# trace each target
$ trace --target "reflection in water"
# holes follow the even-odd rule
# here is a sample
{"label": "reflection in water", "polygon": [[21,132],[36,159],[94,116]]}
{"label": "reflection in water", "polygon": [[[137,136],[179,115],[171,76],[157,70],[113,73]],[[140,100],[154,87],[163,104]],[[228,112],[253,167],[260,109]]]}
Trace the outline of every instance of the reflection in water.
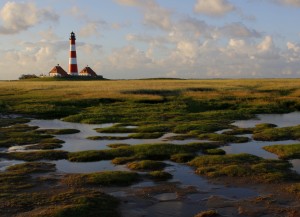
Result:
{"label": "reflection in water", "polygon": [[293,170],[295,170],[299,175],[300,173],[300,159],[295,159],[290,161],[293,165]]}
{"label": "reflection in water", "polygon": [[119,134],[115,133],[113,134],[103,133],[99,133],[94,130],[96,128],[101,128],[110,127],[114,124],[104,124],[98,125],[88,124],[72,123],[66,122],[59,120],[32,120],[29,124],[33,126],[38,126],[42,129],[64,129],[68,128],[81,130],[80,132],[75,134],[61,135],[56,135],[56,138],[60,139],[65,141],[61,150],[69,151],[70,152],[90,150],[99,150],[108,149],[107,144],[121,143],[125,143],[133,145],[140,144],[165,143],[179,144],[183,144],[195,142],[205,142],[205,141],[193,139],[183,140],[165,141],[166,138],[178,134],[168,133],[162,137],[157,139],[136,139],[114,140],[90,140],[85,138],[92,136],[115,136],[126,137],[130,134],[123,133]]}
{"label": "reflection in water", "polygon": [[226,151],[227,154],[232,154],[247,153],[251,154],[268,159],[278,159],[277,155],[274,154],[264,150],[262,147],[270,145],[283,144],[293,144],[298,143],[300,142],[296,140],[278,141],[273,142],[275,141],[270,142],[264,141],[256,141],[252,140],[252,141],[245,143],[233,143],[227,146],[222,147],[223,150]]}
{"label": "reflection in water", "polygon": [[[275,141],[277,142],[272,141],[268,142],[260,141],[251,141],[247,143],[237,144],[231,144],[228,146],[221,148],[229,154],[248,153],[256,155],[265,158],[278,159],[277,155],[266,151],[261,148],[269,145],[282,144],[280,145],[296,144],[300,142],[297,140],[289,140],[285,141]],[[264,123],[268,123],[275,124],[279,127],[283,127],[294,126],[300,125],[300,112],[294,112],[286,114],[269,114],[257,115],[258,119],[256,120],[249,120],[237,121],[232,124],[234,125],[243,128],[255,127],[256,124]],[[300,159],[290,161],[293,165],[293,169],[300,174]]]}
{"label": "reflection in water", "polygon": [[300,112],[291,112],[293,113],[281,114],[267,114],[257,115],[258,120],[243,120],[234,122],[233,125],[243,128],[255,127],[256,124],[266,123],[270,123],[275,124],[279,127],[283,127],[294,126],[300,125]]}
{"label": "reflection in water", "polygon": [[124,166],[120,165],[115,166],[109,161],[89,162],[82,163],[76,162],[70,162],[66,160],[60,160],[56,161],[50,162],[56,164],[56,167],[59,172],[70,173],[89,173],[105,171],[127,171],[130,169],[128,169],[123,165]]}
{"label": "reflection in water", "polygon": [[24,161],[16,160],[12,160],[0,159],[0,171],[5,171],[6,168],[13,165],[24,163]]}
{"label": "reflection in water", "polygon": [[[239,188],[229,187],[223,188],[225,187],[221,185],[217,185],[209,183],[206,179],[200,176],[195,174],[194,169],[188,166],[183,164],[179,164],[169,161],[167,161],[168,164],[172,165],[171,167],[167,167],[165,170],[173,175],[173,179],[170,181],[176,181],[180,182],[183,186],[193,186],[197,187],[200,192],[208,192],[211,194],[217,195],[221,195],[225,196],[229,198],[245,198],[255,196],[257,196],[257,192],[253,190],[245,188]],[[205,197],[202,193],[201,195],[199,195],[202,199]]]}

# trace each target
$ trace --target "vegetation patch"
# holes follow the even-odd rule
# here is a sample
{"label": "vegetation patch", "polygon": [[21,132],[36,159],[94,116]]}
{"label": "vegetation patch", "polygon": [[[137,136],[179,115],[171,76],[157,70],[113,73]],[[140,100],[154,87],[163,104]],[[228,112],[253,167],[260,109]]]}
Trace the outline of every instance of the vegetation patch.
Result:
{"label": "vegetation patch", "polygon": [[52,172],[56,170],[55,165],[55,164],[43,162],[27,162],[29,163],[18,164],[11,166],[6,169],[7,171],[14,172],[20,174],[37,173]]}
{"label": "vegetation patch", "polygon": [[116,165],[121,165],[134,161],[139,160],[138,157],[132,156],[130,157],[117,157],[112,160],[112,163]]}
{"label": "vegetation patch", "polygon": [[87,137],[87,139],[92,140],[124,140],[129,139],[129,137],[125,137],[113,136],[90,136],[92,137]]}
{"label": "vegetation patch", "polygon": [[289,145],[276,145],[266,146],[262,148],[267,151],[268,151],[277,155],[281,159],[300,159],[300,144],[293,144]]}
{"label": "vegetation patch", "polygon": [[100,133],[132,133],[136,132],[136,128],[128,128],[124,126],[120,125],[113,125],[115,126],[104,128],[96,128],[95,130]]}
{"label": "vegetation patch", "polygon": [[58,135],[71,134],[75,134],[80,132],[80,130],[74,129],[41,129],[36,131],[39,132],[43,134]]}
{"label": "vegetation patch", "polygon": [[192,153],[178,153],[180,154],[175,154],[171,156],[170,160],[178,163],[185,163],[193,159],[193,157],[194,159],[196,155]]}
{"label": "vegetation patch", "polygon": [[229,128],[229,122],[225,120],[221,121],[215,121],[211,120],[209,121],[205,120],[207,121],[203,121],[196,123],[192,123],[186,124],[188,123],[183,124],[179,124],[174,128],[173,133],[180,133],[178,134],[185,133],[191,133],[191,132],[199,134],[206,133],[211,133],[220,130]]}
{"label": "vegetation patch", "polygon": [[300,197],[300,183],[298,183],[300,182],[289,185],[286,189],[288,192],[295,194],[299,197]]}
{"label": "vegetation patch", "polygon": [[216,156],[218,155],[206,156],[200,156],[189,162],[189,165],[197,167],[196,173],[210,177],[219,177],[223,176],[232,177],[247,177],[247,181],[264,182],[281,182],[287,180],[298,179],[300,175],[294,174],[290,169],[292,165],[288,162],[280,160],[266,160],[262,158],[252,155],[248,154],[230,154],[232,155]]}
{"label": "vegetation patch", "polygon": [[240,135],[249,134],[253,134],[254,130],[253,128],[236,128],[228,131],[226,131],[221,134],[230,135]]}
{"label": "vegetation patch", "polygon": [[151,160],[144,160],[140,161],[137,161],[129,163],[127,165],[128,168],[134,170],[146,171],[149,170],[160,170],[167,166],[165,163]]}
{"label": "vegetation patch", "polygon": [[164,171],[159,170],[157,171],[153,171],[148,173],[148,177],[153,180],[156,181],[165,181],[171,179],[172,179],[173,175],[172,177],[172,174],[169,173]]}
{"label": "vegetation patch", "polygon": [[134,172],[122,171],[103,171],[105,172],[101,172],[86,174],[77,174],[67,175],[62,179],[62,183],[66,184],[70,186],[77,186],[90,185],[111,186],[125,186],[130,185],[139,180],[139,176],[138,174]]}
{"label": "vegetation patch", "polygon": [[68,160],[76,162],[87,162],[105,160],[110,160],[115,159],[113,163],[116,163],[123,160],[127,161],[127,160],[131,161],[133,159],[164,160],[168,160],[172,155],[182,153],[193,153],[197,151],[201,151],[206,149],[217,148],[225,144],[222,143],[211,142],[205,143],[191,143],[183,145],[167,144],[166,143],[133,145],[134,146],[123,147],[111,149],[103,150],[96,150],[77,152],[73,152],[68,154]]}
{"label": "vegetation patch", "polygon": [[30,180],[30,176],[29,175],[19,171],[17,172],[13,171],[11,172],[4,172],[0,173],[0,203],[1,201],[1,194],[8,194],[13,192],[17,192],[23,189],[27,189],[32,187],[36,184]]}
{"label": "vegetation patch", "polygon": [[34,145],[29,145],[24,148],[27,150],[51,150],[60,148],[64,147],[60,144],[56,143],[42,143]]}
{"label": "vegetation patch", "polygon": [[198,136],[199,139],[206,140],[217,141],[227,143],[245,143],[250,141],[251,140],[247,137],[237,136],[221,134],[213,133],[209,133],[211,134],[202,134]]}
{"label": "vegetation patch", "polygon": [[264,128],[266,129],[258,130],[256,129],[253,135],[253,139],[260,141],[275,141],[292,140],[292,139],[296,140],[300,138],[300,125],[296,126],[279,128]]}
{"label": "vegetation patch", "polygon": [[153,133],[140,133],[130,134],[129,137],[135,139],[156,139],[161,137],[165,134],[162,132],[155,132]]}
{"label": "vegetation patch", "polygon": [[53,150],[49,151],[42,151],[24,152],[14,152],[6,153],[2,156],[11,159],[21,160],[28,161],[50,160],[56,160],[67,159],[68,153],[69,152],[64,151],[60,151]]}
{"label": "vegetation patch", "polygon": [[43,191],[30,193],[18,193],[14,195],[0,195],[0,199],[1,203],[0,208],[8,216],[14,216],[15,213],[19,216],[46,217],[58,217],[65,216],[88,217],[98,216],[109,217],[120,217],[117,209],[119,202],[117,199],[102,192],[94,190],[80,189],[68,189],[64,191],[55,189],[47,192]]}
{"label": "vegetation patch", "polygon": [[115,144],[108,144],[107,146],[111,148],[114,148],[127,147],[131,145],[122,143],[117,143]]}
{"label": "vegetation patch", "polygon": [[141,89],[137,90],[131,90],[121,91],[121,93],[126,94],[132,94],[147,95],[151,95],[168,96],[176,96],[180,94],[180,90],[174,90],[158,89]]}
{"label": "vegetation patch", "polygon": [[7,127],[18,124],[24,124],[30,122],[30,120],[25,118],[15,118],[7,117],[5,118],[1,117],[0,120],[0,126],[1,128],[6,127]]}
{"label": "vegetation patch", "polygon": [[216,210],[206,210],[208,211],[203,211],[195,215],[194,217],[219,217],[220,215],[218,214]]}
{"label": "vegetation patch", "polygon": [[31,127],[27,128],[29,127],[24,128],[22,125],[21,129],[18,125],[18,127],[4,128],[0,128],[0,135],[1,139],[0,143],[0,147],[9,147],[17,145],[22,145],[33,144],[38,143],[48,138],[52,138],[52,136],[50,135],[42,135],[38,133],[35,131],[26,131],[32,128]]}
{"label": "vegetation patch", "polygon": [[213,155],[224,155],[227,153],[222,149],[207,149],[203,151],[204,154]]}

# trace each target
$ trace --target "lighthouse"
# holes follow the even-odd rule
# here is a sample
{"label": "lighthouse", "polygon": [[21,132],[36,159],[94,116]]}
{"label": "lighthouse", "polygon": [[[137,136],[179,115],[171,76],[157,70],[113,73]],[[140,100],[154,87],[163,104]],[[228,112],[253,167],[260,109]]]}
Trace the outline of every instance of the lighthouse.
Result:
{"label": "lighthouse", "polygon": [[76,53],[76,45],[75,43],[76,39],[74,31],[73,33],[72,31],[69,39],[70,41],[70,48],[69,65],[69,72],[68,74],[72,76],[78,76],[77,58]]}

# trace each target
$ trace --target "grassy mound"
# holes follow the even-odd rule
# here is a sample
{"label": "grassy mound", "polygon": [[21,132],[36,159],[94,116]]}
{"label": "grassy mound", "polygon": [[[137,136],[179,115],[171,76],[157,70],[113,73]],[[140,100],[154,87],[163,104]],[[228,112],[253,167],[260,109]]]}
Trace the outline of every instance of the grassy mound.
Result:
{"label": "grassy mound", "polygon": [[266,160],[262,158],[252,155],[248,154],[230,154],[232,155],[215,156],[217,155],[207,156],[200,156],[189,162],[189,165],[197,167],[196,173],[210,177],[220,177],[224,176],[231,177],[247,177],[248,181],[261,182],[281,182],[285,180],[295,179],[299,178],[299,175],[295,174],[290,170],[291,164],[285,161],[277,160]]}
{"label": "grassy mound", "polygon": [[300,159],[300,144],[292,144],[290,145],[278,145],[266,146],[262,148],[265,149],[265,150],[275,154],[278,155],[279,158],[284,159]]}

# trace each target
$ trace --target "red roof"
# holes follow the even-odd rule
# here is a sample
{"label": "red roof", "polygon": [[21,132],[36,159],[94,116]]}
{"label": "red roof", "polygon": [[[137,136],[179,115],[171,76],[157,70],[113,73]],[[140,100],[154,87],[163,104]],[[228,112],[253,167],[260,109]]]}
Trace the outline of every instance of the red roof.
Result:
{"label": "red roof", "polygon": [[61,77],[67,77],[68,75],[68,73],[60,66],[59,65],[55,66],[49,73],[51,76],[52,73],[56,74],[60,74]]}
{"label": "red roof", "polygon": [[80,75],[87,75],[95,77],[99,76],[91,69],[91,68],[87,66],[86,68],[85,66],[84,70],[83,68],[79,74]]}

